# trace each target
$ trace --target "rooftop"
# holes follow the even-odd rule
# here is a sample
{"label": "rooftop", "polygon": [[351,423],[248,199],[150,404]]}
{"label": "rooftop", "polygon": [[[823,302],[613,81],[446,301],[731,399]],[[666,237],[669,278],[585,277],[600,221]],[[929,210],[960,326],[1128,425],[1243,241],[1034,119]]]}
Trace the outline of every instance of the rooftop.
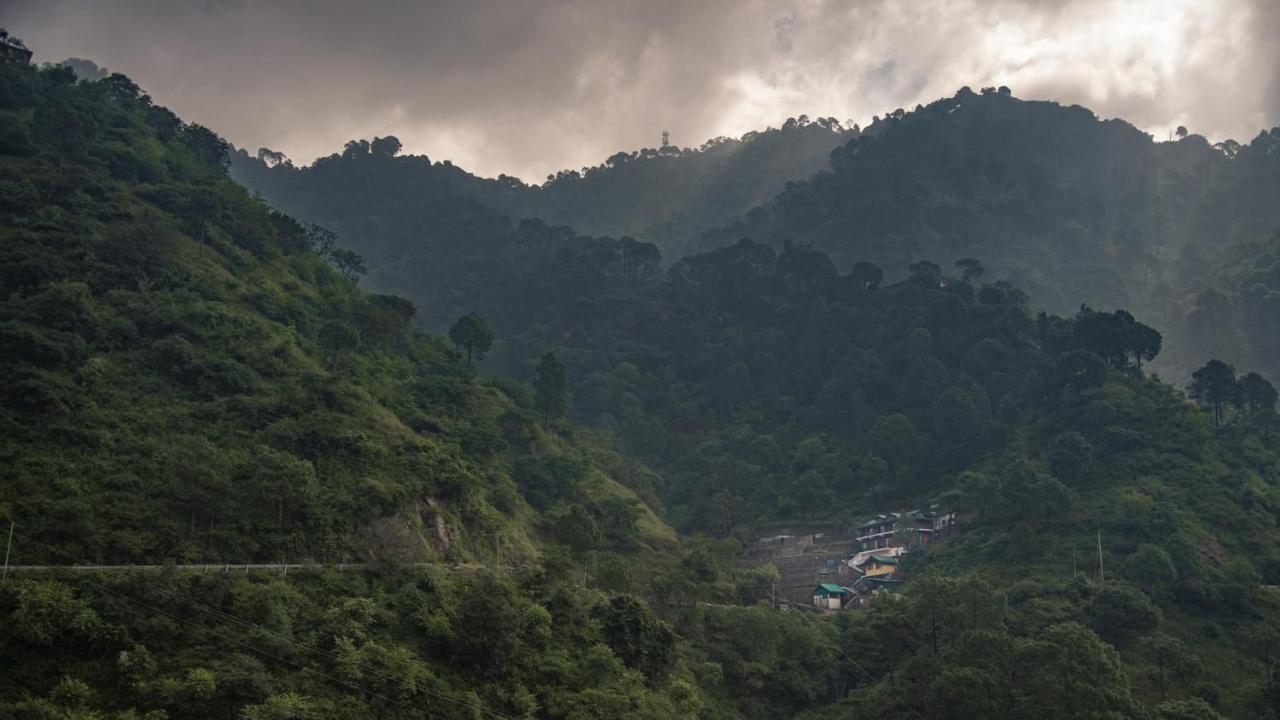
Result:
{"label": "rooftop", "polygon": [[901,584],[902,580],[888,578],[881,576],[865,576],[858,579],[854,584],[889,586],[897,586]]}
{"label": "rooftop", "polygon": [[864,527],[879,524],[896,520],[900,515],[897,513],[882,513],[871,517],[861,522],[859,527]]}

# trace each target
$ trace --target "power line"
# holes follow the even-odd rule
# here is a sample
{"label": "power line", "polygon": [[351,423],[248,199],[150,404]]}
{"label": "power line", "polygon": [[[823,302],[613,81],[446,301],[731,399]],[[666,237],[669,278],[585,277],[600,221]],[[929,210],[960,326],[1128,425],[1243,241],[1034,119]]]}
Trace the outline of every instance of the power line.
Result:
{"label": "power line", "polygon": [[220,640],[227,641],[261,655],[291,666],[302,672],[315,674],[332,682],[337,685],[346,689],[365,693],[369,695],[420,713],[425,713],[428,718],[440,718],[429,710],[406,703],[355,683],[349,682],[321,670],[303,665],[275,654],[243,640],[224,635],[147,603],[86,577],[83,581],[103,592],[110,594],[174,621],[207,632],[213,632]]}
{"label": "power line", "polygon": [[[834,647],[837,652],[867,677],[867,679],[874,683],[877,678],[869,672],[840,646],[839,642],[839,636],[837,636],[837,643]],[[922,720],[926,720],[923,714],[911,705],[904,703],[903,707]]]}
{"label": "power line", "polygon": [[[84,576],[83,581],[96,588],[192,628],[214,633],[218,637],[304,672],[309,672],[324,678],[346,689],[361,692],[420,713],[425,713],[428,718],[439,718],[425,708],[418,707],[355,683],[350,682],[318,669],[282,657],[243,640],[223,635],[190,620],[182,618]],[[279,632],[193,599],[171,590],[141,581],[137,576],[125,574],[123,579],[176,602],[181,603],[228,622],[268,634],[294,647],[324,656],[335,661],[342,660],[336,654],[289,637]],[[488,708],[426,688],[419,687],[418,691],[444,701],[470,709],[499,720],[516,720],[511,717]],[[832,648],[874,683],[877,679],[837,643]],[[41,542],[26,538],[26,542],[36,545],[79,564],[78,560],[70,554]],[[393,683],[400,682],[398,678],[373,668],[361,666],[363,671]],[[739,588],[771,587],[771,584],[733,584]],[[923,720],[924,716],[910,704],[904,704],[904,708]],[[804,585],[787,588],[794,589]]]}
{"label": "power line", "polygon": [[[183,603],[207,613],[250,629],[255,629],[273,636],[295,647],[323,655],[333,660],[341,660],[336,654],[291,638],[283,634],[172,591],[140,580],[133,576],[126,575],[125,579],[137,585],[142,586],[178,602]],[[433,691],[423,687],[423,692],[443,700],[463,706],[502,720],[514,720],[514,719],[485,707]],[[399,679],[373,668],[362,668],[383,679],[398,683]],[[74,560],[74,557],[56,548],[35,542],[54,552]]]}
{"label": "power line", "polygon": [[4,564],[3,577],[0,577],[0,584],[6,582],[9,569],[9,561],[15,525],[11,520],[9,531],[4,560]]}
{"label": "power line", "polygon": [[[162,587],[141,581],[136,576],[124,575],[126,580],[178,602],[183,603],[214,616],[250,629],[259,630],[295,647],[322,655],[334,661],[342,660],[336,654],[318,647],[302,642],[278,632]],[[444,701],[468,708],[500,720],[516,720],[511,717],[495,711],[487,707],[454,697],[426,688],[419,688],[420,691]],[[74,561],[75,557],[59,549],[27,538],[28,542],[42,546],[46,549]],[[361,667],[371,674],[394,683],[400,680],[375,668]],[[132,599],[90,580],[90,584],[128,599]],[[376,696],[396,702],[400,702],[372,691],[364,690]],[[306,668],[281,658],[276,658],[305,670]],[[319,673],[337,681],[343,682],[324,673]],[[403,703],[399,703],[413,709],[420,709]],[[270,653],[258,650],[274,658]]]}

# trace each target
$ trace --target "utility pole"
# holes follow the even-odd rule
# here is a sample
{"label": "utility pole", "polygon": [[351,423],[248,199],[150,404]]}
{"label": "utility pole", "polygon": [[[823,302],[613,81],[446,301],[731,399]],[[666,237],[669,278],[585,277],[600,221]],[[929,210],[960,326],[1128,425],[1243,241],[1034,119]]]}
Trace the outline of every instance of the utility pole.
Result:
{"label": "utility pole", "polygon": [[1101,534],[1099,529],[1097,533],[1098,566],[1098,573],[1099,583],[1101,584],[1105,582],[1105,577],[1102,552]]}
{"label": "utility pole", "polygon": [[4,583],[7,582],[7,573],[9,565],[9,561],[15,524],[11,521],[5,556],[3,574],[0,578],[0,583]]}

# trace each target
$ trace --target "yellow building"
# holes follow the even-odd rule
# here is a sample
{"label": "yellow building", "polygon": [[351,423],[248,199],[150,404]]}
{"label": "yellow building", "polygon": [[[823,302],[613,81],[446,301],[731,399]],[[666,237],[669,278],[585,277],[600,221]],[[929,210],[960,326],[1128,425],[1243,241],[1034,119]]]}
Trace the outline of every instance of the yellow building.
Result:
{"label": "yellow building", "polygon": [[867,577],[890,575],[896,572],[898,568],[898,557],[882,556],[875,555],[869,558],[864,566],[864,572]]}

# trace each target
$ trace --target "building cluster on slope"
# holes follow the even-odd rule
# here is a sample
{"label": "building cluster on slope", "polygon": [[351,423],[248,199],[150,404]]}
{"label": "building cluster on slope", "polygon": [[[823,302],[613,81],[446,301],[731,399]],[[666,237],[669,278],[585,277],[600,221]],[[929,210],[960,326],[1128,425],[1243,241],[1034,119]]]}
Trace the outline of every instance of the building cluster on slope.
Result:
{"label": "building cluster on slope", "polygon": [[[835,571],[833,579],[843,582],[824,582],[817,585],[812,594],[813,607],[824,610],[839,610],[853,606],[864,607],[876,595],[897,592],[903,579],[900,567],[903,556],[915,549],[943,539],[957,531],[958,525],[954,512],[929,509],[877,514],[859,524],[856,535],[856,548]],[[823,575],[833,575],[831,567],[819,571]]]}

